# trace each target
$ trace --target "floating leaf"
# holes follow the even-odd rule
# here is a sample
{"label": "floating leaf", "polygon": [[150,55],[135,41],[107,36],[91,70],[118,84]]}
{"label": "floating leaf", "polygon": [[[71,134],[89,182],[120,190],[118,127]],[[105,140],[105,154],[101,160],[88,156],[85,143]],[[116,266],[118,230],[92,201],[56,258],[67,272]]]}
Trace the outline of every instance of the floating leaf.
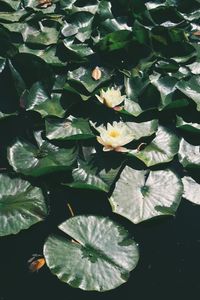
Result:
{"label": "floating leaf", "polygon": [[75,181],[67,185],[74,188],[93,189],[108,192],[111,186],[120,170],[121,166],[123,162],[118,157],[118,160],[111,155],[102,154],[101,156],[97,154],[90,155],[89,161],[78,161],[78,167],[73,170],[72,175],[74,180]]}
{"label": "floating leaf", "polygon": [[138,171],[126,166],[122,172],[119,179],[116,184],[112,196],[110,197],[110,201],[113,212],[121,215],[127,218],[131,221],[136,224],[160,215],[174,215],[180,202],[182,194],[182,183],[178,176],[169,170],[153,171],[144,170]]}
{"label": "floating leaf", "polygon": [[200,76],[196,75],[197,76],[193,75],[193,77],[189,80],[188,81],[182,80],[177,84],[177,88],[183,93],[195,102],[197,106],[197,110],[200,111],[200,96],[199,98],[200,90]]}
{"label": "floating leaf", "polygon": [[180,163],[185,167],[188,168],[192,167],[196,168],[200,168],[200,146],[196,146],[189,143],[183,139],[182,139],[180,143],[179,154],[178,153]]}
{"label": "floating leaf", "polygon": [[92,69],[88,69],[84,67],[81,67],[73,71],[69,71],[68,74],[68,81],[70,82],[74,82],[78,84],[81,84],[87,91],[91,93],[92,92],[103,83],[104,83],[109,80],[110,80],[112,73],[108,70],[102,67],[100,67],[100,69],[102,73],[101,78],[97,81],[93,79],[91,75],[92,71]]}
{"label": "floating leaf", "polygon": [[38,147],[25,141],[19,140],[19,139],[8,148],[8,159],[10,164],[16,172],[21,173],[25,175],[37,177],[43,175],[54,172],[70,169],[74,163],[77,155],[77,151],[76,146],[68,149],[58,147],[42,139],[41,132],[36,132],[35,136],[38,146]]}
{"label": "floating leaf", "polygon": [[191,202],[196,204],[200,204],[200,184],[199,184],[194,180],[190,177],[186,176],[182,178],[183,185],[184,187],[184,192],[183,197],[190,201]]}
{"label": "floating leaf", "polygon": [[134,122],[126,122],[126,123],[132,130],[133,135],[134,133],[135,140],[139,140],[140,138],[149,136],[156,132],[158,127],[158,121],[156,120],[152,120],[150,121],[138,123]]}
{"label": "floating leaf", "polygon": [[44,246],[44,254],[46,262],[52,273],[56,275],[60,280],[65,282],[74,287],[86,290],[105,291],[113,289],[127,281],[130,272],[136,267],[139,257],[138,248],[133,239],[129,237],[128,233],[124,228],[107,218],[94,216],[77,216],[67,220],[58,227],[61,231],[72,238],[70,241],[66,236],[53,235],[49,236]]}
{"label": "floating leaf", "polygon": [[183,118],[179,117],[177,117],[176,127],[177,126],[179,128],[188,132],[195,133],[200,133],[200,124],[196,123],[189,123],[184,121]]}
{"label": "floating leaf", "polygon": [[176,154],[177,154],[179,145],[179,140],[177,136],[170,130],[162,126],[160,126],[157,131],[156,136],[151,143],[144,148],[144,150],[142,150],[137,153],[133,152],[134,155],[145,163],[148,167],[151,166],[171,161]]}
{"label": "floating leaf", "polygon": [[6,175],[0,174],[0,236],[3,236],[11,234],[15,234],[24,229],[28,228],[32,225],[43,220],[47,214],[47,207],[45,203],[44,197],[40,188],[32,186],[29,182],[21,179],[17,178],[12,179]]}
{"label": "floating leaf", "polygon": [[50,96],[46,91],[42,83],[40,82],[36,82],[31,88],[31,89],[24,94],[22,99],[23,103],[22,103],[26,110],[33,110],[39,112],[43,117],[46,116],[50,115],[59,117],[63,117],[65,111],[62,107],[60,103],[60,99],[61,95],[55,93]]}
{"label": "floating leaf", "polygon": [[143,111],[138,103],[134,101],[129,99],[125,99],[124,104],[124,112],[123,110],[120,112],[125,113],[127,113],[133,115],[135,117],[139,116]]}
{"label": "floating leaf", "polygon": [[86,139],[94,137],[94,135],[91,130],[88,121],[82,118],[76,118],[72,116],[70,116],[66,119],[51,119],[49,118],[45,120],[46,131],[46,135],[48,139],[53,140],[53,139],[58,140],[77,140]]}

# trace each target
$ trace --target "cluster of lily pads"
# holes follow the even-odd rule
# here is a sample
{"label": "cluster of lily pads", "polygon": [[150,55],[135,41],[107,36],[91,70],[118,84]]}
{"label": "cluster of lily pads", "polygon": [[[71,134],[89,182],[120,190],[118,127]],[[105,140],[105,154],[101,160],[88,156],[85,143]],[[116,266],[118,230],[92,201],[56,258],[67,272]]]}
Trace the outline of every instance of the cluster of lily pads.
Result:
{"label": "cluster of lily pads", "polygon": [[[154,0],[150,1],[126,0],[14,0],[0,0],[0,132],[1,138],[0,161],[0,236],[15,234],[43,220],[47,220],[52,208],[48,201],[54,186],[49,177],[54,178],[57,185],[66,189],[66,202],[69,191],[76,189],[82,202],[82,189],[93,190],[95,206],[95,193],[100,192],[107,197],[113,212],[126,218],[135,224],[163,215],[174,215],[183,198],[200,205],[200,42],[199,0]],[[138,246],[128,232],[120,224],[105,216],[78,215],[69,218],[58,226],[60,233],[47,236],[44,242],[44,257],[51,272],[72,286],[87,290],[107,291],[127,281],[130,272],[136,267],[139,257]]]}

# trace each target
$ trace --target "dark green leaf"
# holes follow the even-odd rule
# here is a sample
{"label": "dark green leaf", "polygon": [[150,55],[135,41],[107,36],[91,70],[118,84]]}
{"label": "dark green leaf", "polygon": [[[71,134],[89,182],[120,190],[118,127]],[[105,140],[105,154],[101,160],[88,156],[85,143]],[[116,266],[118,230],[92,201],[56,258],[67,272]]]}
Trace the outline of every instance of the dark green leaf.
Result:
{"label": "dark green leaf", "polygon": [[198,133],[199,135],[200,131],[200,124],[196,123],[191,123],[193,122],[189,123],[184,121],[181,117],[177,117],[177,119],[176,126],[181,129],[192,133]]}

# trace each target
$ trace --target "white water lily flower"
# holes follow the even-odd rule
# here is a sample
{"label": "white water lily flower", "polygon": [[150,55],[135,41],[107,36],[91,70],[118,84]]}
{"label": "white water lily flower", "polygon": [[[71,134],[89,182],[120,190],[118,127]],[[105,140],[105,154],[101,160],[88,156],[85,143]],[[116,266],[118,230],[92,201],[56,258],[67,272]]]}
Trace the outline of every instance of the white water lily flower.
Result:
{"label": "white water lily flower", "polygon": [[99,95],[95,95],[100,102],[110,108],[113,108],[117,106],[123,102],[126,97],[126,95],[121,95],[121,92],[119,88],[115,89],[113,86],[112,88],[108,88],[107,91],[104,91],[103,88],[100,92],[100,97]]}
{"label": "white water lily flower", "polygon": [[134,135],[130,127],[129,126],[122,122],[118,122],[114,121],[112,126],[109,122],[107,125],[107,128],[103,126],[96,127],[96,129],[100,134],[101,135],[97,137],[97,141],[104,146],[103,151],[111,151],[113,150],[119,152],[126,152],[129,150],[123,147],[122,147],[130,142],[134,139]]}

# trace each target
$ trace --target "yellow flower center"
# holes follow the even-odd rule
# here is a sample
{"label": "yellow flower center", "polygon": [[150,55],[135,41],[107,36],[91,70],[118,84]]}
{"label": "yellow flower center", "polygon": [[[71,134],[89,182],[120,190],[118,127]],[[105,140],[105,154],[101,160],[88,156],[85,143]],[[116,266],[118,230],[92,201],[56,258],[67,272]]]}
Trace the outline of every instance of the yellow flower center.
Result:
{"label": "yellow flower center", "polygon": [[108,134],[109,136],[115,138],[119,136],[120,136],[120,132],[116,130],[111,130]]}

